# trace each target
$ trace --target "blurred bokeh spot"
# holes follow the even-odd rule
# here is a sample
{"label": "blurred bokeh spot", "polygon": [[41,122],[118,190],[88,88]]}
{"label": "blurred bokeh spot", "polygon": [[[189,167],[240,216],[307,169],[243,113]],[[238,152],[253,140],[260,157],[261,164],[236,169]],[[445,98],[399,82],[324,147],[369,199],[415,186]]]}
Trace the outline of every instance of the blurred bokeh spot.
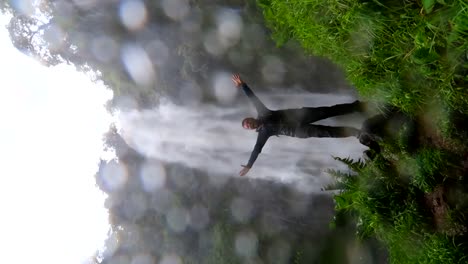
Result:
{"label": "blurred bokeh spot", "polygon": [[187,211],[183,208],[178,207],[174,207],[169,210],[169,211],[166,216],[166,219],[169,227],[174,231],[178,233],[184,232],[188,224],[189,220],[189,215]]}
{"label": "blurred bokeh spot", "polygon": [[157,39],[148,43],[145,47],[145,49],[148,55],[151,59],[154,64],[159,66],[163,66],[166,62],[168,60],[169,54],[169,49],[165,43]]}
{"label": "blurred bokeh spot", "polygon": [[145,253],[141,253],[141,254],[134,255],[132,259],[130,264],[155,264],[155,262],[154,258],[150,255]]}
{"label": "blurred bokeh spot", "polygon": [[187,0],[163,0],[162,2],[162,6],[164,11],[167,16],[175,20],[181,20],[188,14],[189,10],[189,6]]}
{"label": "blurred bokeh spot", "polygon": [[111,192],[116,191],[120,189],[126,184],[128,177],[128,173],[126,167],[123,166],[119,163],[113,160],[106,164],[102,172],[101,179],[102,179],[104,183],[103,185],[106,190],[106,191]]}
{"label": "blurred bokeh spot", "polygon": [[142,1],[138,0],[126,0],[121,3],[119,13],[122,24],[130,30],[137,30],[143,28],[146,22],[147,18],[147,13],[145,5]]}
{"label": "blurred bokeh spot", "polygon": [[216,97],[219,102],[225,104],[229,103],[233,101],[237,94],[237,90],[233,88],[231,77],[229,73],[223,72],[219,72],[214,75],[213,85],[214,91],[214,93]]}
{"label": "blurred bokeh spot", "polygon": [[248,230],[250,231],[245,231],[241,232],[236,235],[235,243],[235,247],[236,253],[240,256],[248,258],[253,257],[257,254],[258,240],[258,238],[255,232]]}
{"label": "blurred bokeh spot", "polygon": [[219,40],[218,36],[217,31],[213,30],[206,32],[204,38],[204,46],[206,51],[212,55],[217,56],[221,55],[224,51],[224,49]]}
{"label": "blurred bokeh spot", "polygon": [[236,197],[236,198],[232,200],[230,208],[232,214],[234,218],[235,219],[241,223],[245,223],[250,220],[251,217],[253,212],[253,207],[252,203],[248,200],[241,197]]}
{"label": "blurred bokeh spot", "polygon": [[160,189],[152,195],[152,198],[151,203],[156,211],[164,214],[168,212],[169,208],[170,209],[172,204],[175,199],[174,195],[170,190],[166,189]]}
{"label": "blurred bokeh spot", "polygon": [[225,49],[234,46],[240,39],[243,27],[243,23],[241,18],[238,14],[233,11],[229,9],[223,9],[216,14],[217,31],[217,35],[219,42],[223,47]]}
{"label": "blurred bokeh spot", "polygon": [[157,161],[150,162],[146,162],[141,169],[140,174],[140,178],[142,185],[143,189],[148,192],[152,192],[160,188],[164,187],[166,179],[166,173],[165,169],[161,163]]}
{"label": "blurred bokeh spot", "polygon": [[31,0],[12,0],[11,3],[14,9],[25,15],[30,16],[34,14],[35,13],[35,9],[33,3],[35,1]]}
{"label": "blurred bokeh spot", "polygon": [[94,37],[91,43],[91,50],[94,57],[103,62],[106,63],[110,62],[116,58],[118,49],[118,45],[116,43],[114,39],[105,35]]}
{"label": "blurred bokeh spot", "polygon": [[156,76],[151,60],[145,50],[138,46],[132,44],[128,44],[123,47],[121,53],[122,60],[125,67],[127,71],[134,81],[138,84],[144,86],[149,86],[155,82]]}
{"label": "blurred bokeh spot", "polygon": [[164,255],[159,263],[160,264],[182,264],[182,259],[177,255],[166,255],[165,257]]}
{"label": "blurred bokeh spot", "polygon": [[201,204],[196,204],[191,208],[190,213],[190,225],[193,229],[198,230],[202,230],[209,224],[210,220],[208,209]]}
{"label": "blurred bokeh spot", "polygon": [[286,71],[284,64],[281,59],[275,56],[271,55],[269,56],[265,56],[263,59],[262,75],[264,80],[270,83],[279,83],[283,81],[284,75]]}

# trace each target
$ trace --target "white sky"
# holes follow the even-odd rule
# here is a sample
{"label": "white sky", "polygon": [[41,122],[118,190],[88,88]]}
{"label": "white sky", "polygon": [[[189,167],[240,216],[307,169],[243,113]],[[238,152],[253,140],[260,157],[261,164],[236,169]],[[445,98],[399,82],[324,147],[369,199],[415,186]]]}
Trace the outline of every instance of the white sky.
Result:
{"label": "white sky", "polygon": [[0,17],[0,170],[0,233],[0,263],[81,263],[103,245],[108,229],[108,213],[103,207],[105,196],[95,186],[94,176],[102,150],[102,134],[107,130],[112,119],[104,108],[104,104],[113,94],[101,85],[93,84],[84,74],[76,72],[71,66],[62,66],[47,68],[16,50],[12,45],[4,25],[8,22],[4,17]]}

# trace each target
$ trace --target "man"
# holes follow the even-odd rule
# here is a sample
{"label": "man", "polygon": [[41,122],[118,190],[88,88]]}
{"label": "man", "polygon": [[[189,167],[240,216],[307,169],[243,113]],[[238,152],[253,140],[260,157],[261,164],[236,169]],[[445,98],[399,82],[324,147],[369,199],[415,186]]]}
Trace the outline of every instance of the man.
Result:
{"label": "man", "polygon": [[247,165],[242,165],[243,169],[239,172],[240,176],[245,176],[253,165],[269,137],[282,135],[300,138],[319,137],[328,137],[339,138],[352,136],[359,137],[360,130],[350,127],[335,127],[310,124],[330,117],[363,111],[364,106],[361,102],[357,101],[347,104],[342,104],[326,107],[305,107],[297,109],[271,110],[266,107],[241,78],[239,74],[233,74],[232,79],[237,87],[242,89],[247,96],[254,105],[258,114],[257,118],[250,117],[246,118],[242,121],[242,127],[251,130],[256,130],[258,133],[257,141],[251,154]]}

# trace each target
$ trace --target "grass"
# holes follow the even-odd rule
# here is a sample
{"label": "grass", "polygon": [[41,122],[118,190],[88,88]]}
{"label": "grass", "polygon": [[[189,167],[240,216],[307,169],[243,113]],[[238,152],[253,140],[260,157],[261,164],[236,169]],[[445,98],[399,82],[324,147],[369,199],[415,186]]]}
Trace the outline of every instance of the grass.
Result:
{"label": "grass", "polygon": [[349,81],[357,87],[361,95],[378,100],[389,102],[410,114],[420,111],[429,102],[436,98],[443,101],[445,106],[464,113],[468,112],[467,72],[466,64],[468,44],[466,40],[468,32],[468,1],[446,1],[444,5],[437,2],[430,13],[426,12],[418,1],[375,1],[337,0],[320,1],[316,0],[290,0],[286,1],[272,0],[258,0],[268,24],[273,31],[273,37],[280,45],[291,39],[299,41],[305,50],[315,55],[327,57],[345,69]]}
{"label": "grass", "polygon": [[[464,263],[468,261],[465,252],[468,252],[466,216],[468,212],[467,164],[468,160],[468,132],[464,127],[468,117],[468,0],[423,0],[419,1],[399,0],[257,0],[275,40],[280,46],[291,40],[298,41],[307,53],[328,58],[344,69],[348,79],[356,88],[362,97],[382,105],[389,105],[397,109],[405,118],[383,132],[383,139],[379,143],[381,151],[372,155],[372,159],[354,161],[349,159],[336,158],[348,165],[352,172],[330,171],[337,179],[335,186],[343,190],[335,197],[337,213],[347,215],[356,221],[358,236],[364,240],[375,236],[387,247],[391,263]],[[380,125],[391,126],[388,119]]]}
{"label": "grass", "polygon": [[[435,173],[433,160],[442,160],[439,150],[420,149],[413,157],[400,158],[392,158],[386,155],[394,155],[395,152],[378,154],[373,160],[363,161],[355,161],[347,159],[335,158],[349,165],[353,172],[347,173],[332,171],[332,175],[336,176],[340,187],[343,191],[335,196],[336,210],[349,214],[357,223],[357,233],[360,239],[364,240],[376,236],[388,249],[391,263],[463,263],[468,247],[463,241],[466,237],[464,233],[459,231],[459,226],[466,223],[462,220],[448,220],[448,211],[445,215],[439,216],[433,215],[432,211],[433,207],[427,205],[427,195],[448,180],[446,177],[437,177]],[[442,217],[442,226],[435,226],[434,217]],[[448,172],[452,171],[449,166],[442,169]],[[431,162],[431,166],[426,167],[427,162]],[[466,207],[461,210],[466,211]]]}

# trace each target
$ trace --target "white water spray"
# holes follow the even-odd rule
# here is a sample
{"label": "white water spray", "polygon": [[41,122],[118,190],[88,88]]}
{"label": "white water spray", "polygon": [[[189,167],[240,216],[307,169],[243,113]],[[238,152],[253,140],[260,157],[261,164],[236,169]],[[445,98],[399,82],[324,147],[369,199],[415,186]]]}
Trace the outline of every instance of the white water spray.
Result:
{"label": "white water spray", "polygon": [[[239,107],[235,108],[222,107],[213,105],[202,105],[186,107],[175,105],[171,103],[163,103],[157,108],[151,110],[124,112],[119,117],[122,134],[128,144],[144,155],[164,161],[182,163],[190,167],[204,170],[213,174],[226,174],[236,177],[241,164],[246,164],[256,140],[257,133],[242,129],[240,122],[244,117],[257,115],[247,99]],[[337,169],[344,169],[344,165],[334,160],[332,156],[359,158],[366,147],[360,144],[356,138],[317,138],[301,139],[282,136],[270,138],[247,177],[269,179],[295,185],[302,191],[306,192],[317,191],[330,182],[330,177],[325,171],[330,168]],[[322,106],[355,101],[349,96],[314,94],[306,94],[265,96],[259,95],[266,105],[274,109],[292,108],[306,106]],[[319,123],[330,125],[351,125],[359,128],[362,121],[355,115],[350,115],[345,122],[329,119]]]}

